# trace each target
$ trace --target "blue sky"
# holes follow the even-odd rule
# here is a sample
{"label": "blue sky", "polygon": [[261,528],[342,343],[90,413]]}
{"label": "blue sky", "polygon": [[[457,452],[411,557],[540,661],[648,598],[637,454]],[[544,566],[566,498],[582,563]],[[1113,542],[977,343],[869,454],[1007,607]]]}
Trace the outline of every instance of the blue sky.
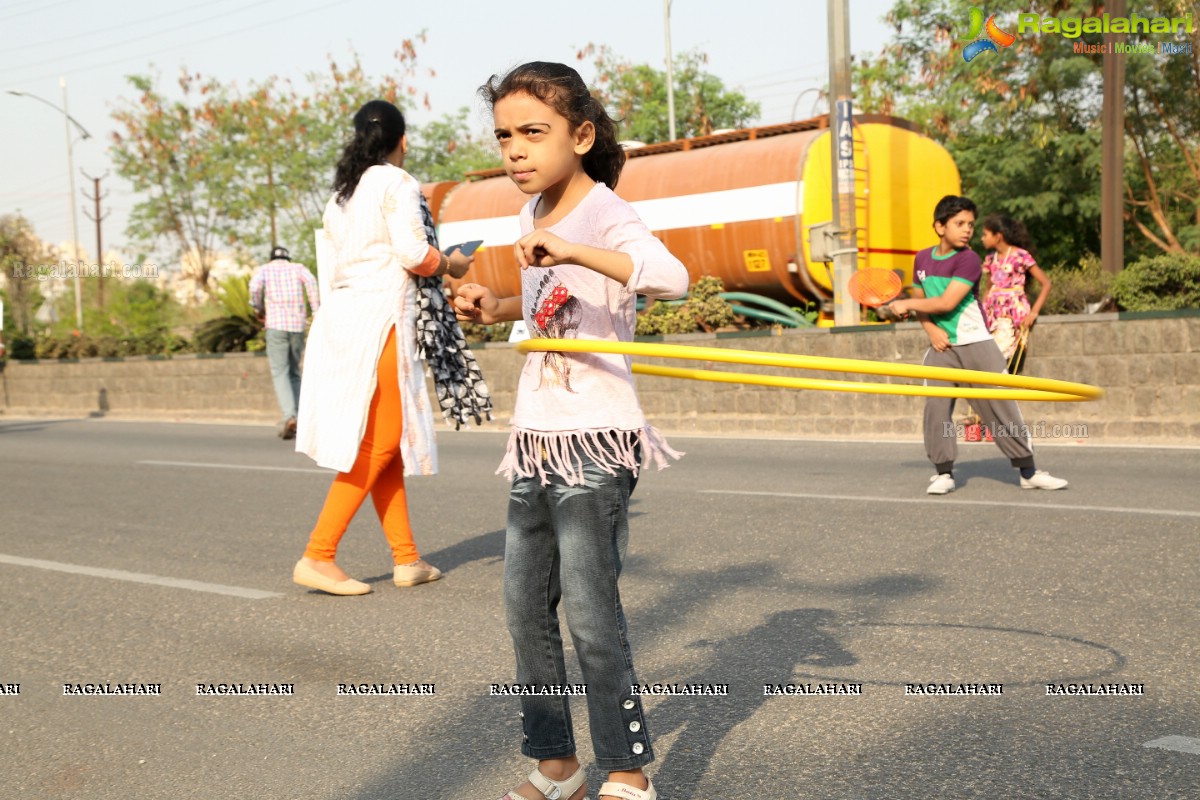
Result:
{"label": "blue sky", "polygon": [[[415,110],[408,115],[415,126],[465,105],[472,107],[472,122],[487,130],[473,91],[491,74],[528,60],[551,60],[574,64],[590,81],[591,63],[575,61],[576,52],[589,43],[607,45],[625,60],[662,66],[665,52],[663,5],[657,0],[615,0],[585,3],[481,2],[477,0],[384,3],[377,0],[215,0],[202,4],[170,0],[99,3],[86,0],[0,0],[0,90],[19,89],[61,106],[60,75],[67,79],[69,111],[94,137],[75,143],[76,191],[92,188],[78,170],[106,178],[104,249],[125,243],[124,226],[137,197],[112,172],[107,153],[115,103],[133,95],[125,75],[157,71],[169,91],[181,67],[240,85],[275,74],[298,79],[325,66],[328,53],[343,60],[355,50],[371,75],[391,70],[400,41],[424,31],[428,41],[418,45],[419,74],[411,83],[430,95],[433,111]],[[709,71],[763,105],[762,124],[769,124],[811,115],[816,89],[827,82],[826,3],[789,0],[674,0],[671,7],[672,51],[702,50],[709,56]],[[35,100],[0,93],[0,214],[22,210],[43,239],[55,243],[70,240],[65,135],[62,115]],[[878,52],[890,32],[883,19],[890,0],[850,0],[851,50],[857,54]],[[95,224],[82,213],[92,205],[79,194],[79,235],[89,253],[94,250]]]}

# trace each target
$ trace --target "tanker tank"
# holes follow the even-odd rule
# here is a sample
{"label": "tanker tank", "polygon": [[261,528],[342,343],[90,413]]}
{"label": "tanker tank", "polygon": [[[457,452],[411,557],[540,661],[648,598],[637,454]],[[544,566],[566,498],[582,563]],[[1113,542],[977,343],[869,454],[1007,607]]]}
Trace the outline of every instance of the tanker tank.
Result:
{"label": "tanker tank", "polygon": [[[757,293],[794,306],[831,297],[831,265],[810,259],[809,226],[832,220],[830,140],[827,117],[804,121],[728,132],[630,149],[615,193],[632,203],[644,222],[688,268],[692,283],[706,275],[718,276],[728,291]],[[930,223],[933,208],[943,195],[960,193],[959,173],[949,153],[906,121],[887,116],[859,115],[854,119],[858,266],[898,270],[910,286],[913,255],[918,249],[937,243]],[[466,280],[485,284],[502,296],[520,294],[519,277],[511,246],[519,237],[518,212],[529,199],[498,169],[472,173],[466,181],[425,185],[443,245],[482,238],[484,243]]]}

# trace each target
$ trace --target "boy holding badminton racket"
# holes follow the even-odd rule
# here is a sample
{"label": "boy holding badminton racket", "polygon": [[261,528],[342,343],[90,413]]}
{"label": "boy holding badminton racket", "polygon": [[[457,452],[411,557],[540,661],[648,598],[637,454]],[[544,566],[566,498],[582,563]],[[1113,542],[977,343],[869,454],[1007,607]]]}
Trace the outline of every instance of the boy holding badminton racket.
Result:
{"label": "boy holding badminton racket", "polygon": [[[932,343],[924,358],[923,365],[1006,373],[1006,361],[988,330],[978,298],[978,289],[982,274],[980,258],[969,246],[975,227],[977,208],[969,198],[949,195],[941,199],[935,209],[933,226],[940,243],[915,255],[913,298],[893,301],[889,310],[900,316],[916,312]],[[1031,437],[1015,400],[977,400],[973,403],[983,422],[994,434],[995,443],[1020,472],[1020,488],[1055,490],[1065,488],[1068,482],[1035,467]],[[926,493],[944,496],[955,489],[953,468],[957,453],[957,434],[952,418],[954,398],[927,397],[924,412],[924,438],[927,455],[936,469]],[[960,385],[928,380],[928,385]]]}

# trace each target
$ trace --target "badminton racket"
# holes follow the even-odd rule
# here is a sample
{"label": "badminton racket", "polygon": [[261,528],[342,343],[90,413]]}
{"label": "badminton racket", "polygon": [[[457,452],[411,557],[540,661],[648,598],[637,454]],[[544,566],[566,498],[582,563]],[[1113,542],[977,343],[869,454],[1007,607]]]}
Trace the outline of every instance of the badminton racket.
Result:
{"label": "badminton racket", "polygon": [[895,271],[881,268],[863,268],[852,274],[848,283],[848,292],[859,304],[875,309],[878,317],[890,321],[895,321],[900,317],[885,306],[893,300],[900,294],[902,287],[902,280]]}

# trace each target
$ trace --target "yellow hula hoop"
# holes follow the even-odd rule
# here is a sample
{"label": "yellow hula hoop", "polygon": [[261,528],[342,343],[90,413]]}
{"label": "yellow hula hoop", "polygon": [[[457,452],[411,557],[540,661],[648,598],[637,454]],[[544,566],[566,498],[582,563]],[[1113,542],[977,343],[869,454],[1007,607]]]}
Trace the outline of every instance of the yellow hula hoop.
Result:
{"label": "yellow hula hoop", "polygon": [[873,394],[1001,400],[1079,402],[1103,398],[1104,390],[1087,384],[991,372],[875,361],[645,342],[536,338],[520,342],[516,349],[522,353],[550,351],[580,353],[601,353],[643,357],[680,359],[919,379],[1007,388],[981,388],[977,386],[933,386],[804,378],[634,364],[631,371],[640,374],[728,383]]}

